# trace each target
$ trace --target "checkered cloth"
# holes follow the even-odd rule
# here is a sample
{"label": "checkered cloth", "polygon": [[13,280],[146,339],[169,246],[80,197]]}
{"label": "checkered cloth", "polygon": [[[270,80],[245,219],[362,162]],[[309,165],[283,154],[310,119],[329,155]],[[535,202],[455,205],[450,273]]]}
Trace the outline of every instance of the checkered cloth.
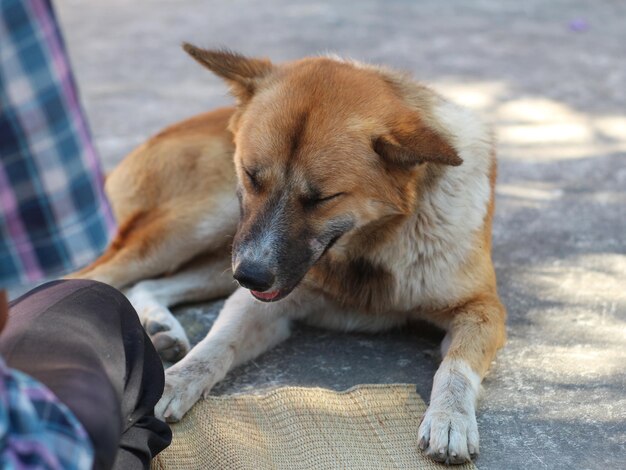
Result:
{"label": "checkered cloth", "polygon": [[0,468],[19,470],[23,469],[76,470],[91,469],[93,462],[93,449],[86,431],[65,405],[59,402],[52,392],[43,385],[26,375],[6,367],[4,362],[0,357]]}
{"label": "checkered cloth", "polygon": [[103,179],[98,160],[80,104],[60,31],[49,0],[0,0],[0,289],[33,282],[69,271],[86,264],[101,252],[112,234],[115,223],[103,192]]}

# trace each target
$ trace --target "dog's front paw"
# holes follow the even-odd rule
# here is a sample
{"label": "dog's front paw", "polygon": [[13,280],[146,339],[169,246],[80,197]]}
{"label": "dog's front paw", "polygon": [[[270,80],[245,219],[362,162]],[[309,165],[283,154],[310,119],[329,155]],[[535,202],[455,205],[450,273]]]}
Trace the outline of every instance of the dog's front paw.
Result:
{"label": "dog's front paw", "polygon": [[149,290],[141,283],[125,292],[128,298],[135,309],[145,330],[162,359],[169,362],[176,362],[186,355],[190,349],[190,343],[184,330],[181,324],[173,315],[168,308],[156,301],[156,300]]}
{"label": "dog's front paw", "polygon": [[206,382],[206,373],[201,364],[189,361],[189,364],[180,363],[166,370],[165,375],[165,385],[163,394],[160,400],[155,407],[155,414],[158,418],[168,422],[177,422],[183,417],[200,398],[203,393],[207,393],[210,389]]}
{"label": "dog's front paw", "polygon": [[479,450],[479,438],[477,424],[474,410],[459,410],[431,404],[424,416],[418,434],[419,446],[427,455],[437,461],[449,464],[461,464],[477,457]]}
{"label": "dog's front paw", "polygon": [[190,351],[190,343],[182,326],[174,316],[164,307],[157,306],[145,311],[141,315],[144,322],[144,327],[155,348],[164,361],[175,362],[183,358]]}
{"label": "dog's front paw", "polygon": [[424,416],[418,432],[419,447],[430,457],[437,461],[449,464],[459,464],[469,461],[477,456],[479,451],[479,438],[475,412],[475,405],[480,385],[480,378],[465,361],[456,359],[445,359],[435,375],[431,397],[431,402]]}

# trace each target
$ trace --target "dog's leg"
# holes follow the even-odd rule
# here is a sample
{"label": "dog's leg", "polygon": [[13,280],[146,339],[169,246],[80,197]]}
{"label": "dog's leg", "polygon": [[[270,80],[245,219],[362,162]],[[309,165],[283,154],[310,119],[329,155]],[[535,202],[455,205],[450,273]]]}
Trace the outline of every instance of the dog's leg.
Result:
{"label": "dog's leg", "polygon": [[305,316],[311,309],[314,302],[301,288],[284,300],[274,303],[263,303],[254,299],[248,290],[239,288],[226,302],[209,334],[181,361],[166,371],[166,381],[164,393],[155,410],[156,415],[169,421],[178,421],[189,410],[202,394],[206,396],[214,385],[225,377],[226,373],[234,367],[254,358],[290,336],[290,320]]}
{"label": "dog's leg", "polygon": [[505,310],[496,297],[478,299],[468,303],[452,312],[448,327],[448,334],[444,340],[443,345],[445,356],[434,378],[430,403],[419,429],[418,437],[420,448],[437,461],[456,464],[465,462],[478,455],[479,449],[479,438],[475,413],[475,408],[481,381],[495,355],[497,349],[503,345],[505,337]]}
{"label": "dog's leg", "polygon": [[235,232],[238,210],[237,200],[234,194],[227,194],[219,201],[214,201],[210,204],[194,203],[182,200],[173,202],[170,209],[162,208],[138,213],[121,222],[117,235],[104,254],[89,266],[67,277],[72,278],[84,278],[101,281],[117,288],[125,287],[141,279],[152,278],[168,272],[173,272],[198,254],[210,250],[216,251],[225,250]]}
{"label": "dog's leg", "polygon": [[185,302],[191,302],[223,297],[233,292],[236,286],[230,271],[230,260],[228,256],[218,257],[213,254],[199,259],[170,276],[142,281],[130,288],[125,293],[137,311],[143,326],[162,358],[168,361],[177,361],[190,350],[190,343],[184,330],[177,319],[173,316],[168,307]]}
{"label": "dog's leg", "polygon": [[142,279],[155,277],[169,271],[173,271],[203,249],[201,245],[188,236],[196,231],[191,224],[183,224],[178,221],[174,212],[153,209],[135,214],[121,223],[115,237],[104,253],[92,263],[81,270],[66,277],[69,278],[82,278],[95,280],[106,283],[119,289]]}

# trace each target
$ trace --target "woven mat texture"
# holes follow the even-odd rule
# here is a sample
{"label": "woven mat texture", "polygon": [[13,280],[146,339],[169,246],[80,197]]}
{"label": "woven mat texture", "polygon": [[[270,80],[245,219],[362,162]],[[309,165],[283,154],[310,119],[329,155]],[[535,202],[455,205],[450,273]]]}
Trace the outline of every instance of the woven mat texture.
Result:
{"label": "woven mat texture", "polygon": [[[423,456],[417,446],[417,431],[426,406],[412,385],[360,385],[344,392],[337,392],[316,388],[286,387],[271,391],[264,395],[239,395],[209,398],[201,401],[178,423],[172,426],[174,436],[172,444],[153,461],[152,470],[193,470],[197,469],[246,470],[393,469],[441,470],[447,468]],[[454,466],[455,470],[476,469],[473,464]]]}

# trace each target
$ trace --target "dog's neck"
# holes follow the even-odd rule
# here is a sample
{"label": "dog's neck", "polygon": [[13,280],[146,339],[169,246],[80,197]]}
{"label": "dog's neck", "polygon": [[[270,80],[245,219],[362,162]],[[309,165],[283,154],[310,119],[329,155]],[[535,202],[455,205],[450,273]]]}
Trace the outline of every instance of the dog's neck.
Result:
{"label": "dog's neck", "polygon": [[[462,297],[461,288],[455,285],[454,274],[470,257],[478,236],[485,225],[490,200],[493,196],[490,177],[495,164],[492,139],[485,125],[471,112],[448,103],[444,102],[435,111],[435,115],[451,136],[456,149],[463,160],[463,164],[457,167],[444,166],[433,172],[433,176],[421,192],[414,214],[405,221],[392,243],[386,244],[378,254],[378,261],[384,265],[386,259],[403,260],[393,266],[386,266],[396,279],[396,301],[403,309],[439,299],[451,299]],[[404,257],[392,257],[391,253],[398,250],[405,253]],[[412,285],[405,285],[403,279],[412,279]]]}
{"label": "dog's neck", "polygon": [[[431,165],[416,184],[420,185],[413,214],[392,216],[385,220],[362,228],[338,256],[330,253],[315,265],[308,277],[312,284],[346,306],[366,311],[410,310],[418,306],[424,306],[443,298],[451,299],[462,296],[462,292],[451,292],[455,289],[453,274],[468,259],[477,235],[484,225],[492,192],[490,184],[490,175],[494,162],[491,137],[486,128],[473,113],[443,101],[434,113],[452,138],[453,144],[464,162],[458,167]],[[350,280],[350,285],[345,285],[341,279]],[[395,260],[393,266],[389,260]]]}

